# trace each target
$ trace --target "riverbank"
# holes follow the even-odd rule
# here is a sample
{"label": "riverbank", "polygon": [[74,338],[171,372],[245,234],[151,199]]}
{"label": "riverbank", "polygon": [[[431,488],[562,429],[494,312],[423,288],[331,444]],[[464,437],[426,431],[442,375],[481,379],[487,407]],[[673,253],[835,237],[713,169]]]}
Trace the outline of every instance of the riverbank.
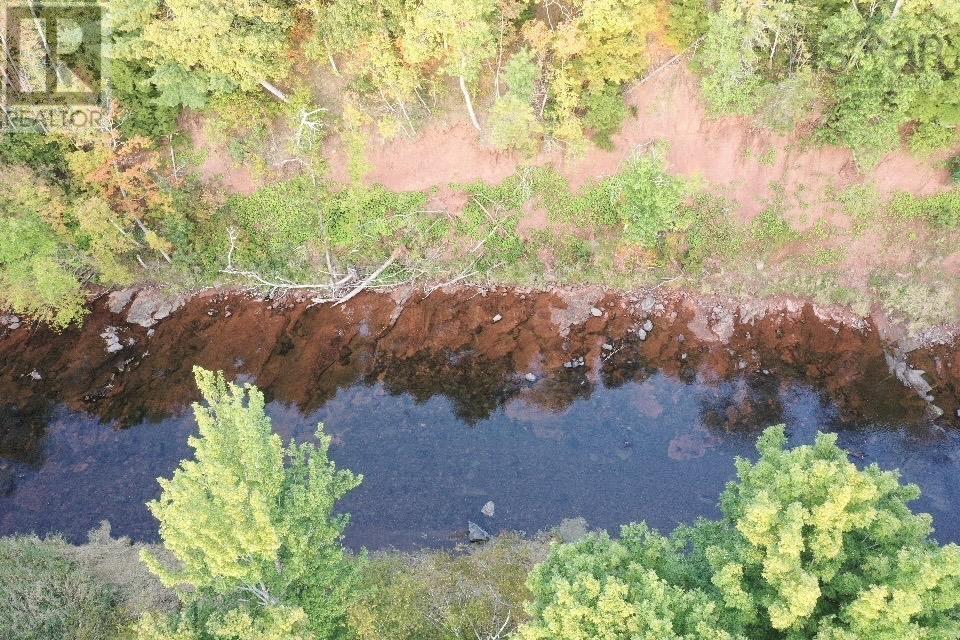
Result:
{"label": "riverbank", "polygon": [[[425,354],[468,351],[496,366],[502,377],[530,374],[538,378],[572,369],[595,381],[610,364],[637,357],[674,373],[708,368],[719,379],[741,374],[758,374],[778,363],[823,376],[817,381],[841,397],[852,398],[862,391],[869,398],[852,402],[862,407],[882,400],[873,380],[865,382],[859,392],[846,387],[861,371],[876,369],[876,359],[886,359],[889,373],[926,405],[931,415],[955,423],[960,409],[960,353],[957,349],[958,325],[940,326],[915,333],[880,310],[865,318],[842,307],[825,307],[806,301],[783,297],[743,302],[661,289],[627,295],[596,287],[536,290],[453,286],[429,290],[401,286],[387,292],[364,292],[345,304],[316,303],[308,292],[272,299],[237,290],[208,290],[178,297],[150,288],[104,292],[92,301],[87,321],[60,334],[7,316],[0,326],[0,351],[5,355],[0,380],[8,398],[30,398],[35,387],[54,388],[54,394],[72,406],[112,420],[168,412],[170,407],[192,397],[192,365],[245,373],[267,387],[280,389],[288,401],[314,406],[330,395],[344,379],[356,379],[372,372],[340,364],[357,351],[382,360],[401,361]],[[131,390],[147,387],[158,371],[165,383],[143,398],[131,397]]]}

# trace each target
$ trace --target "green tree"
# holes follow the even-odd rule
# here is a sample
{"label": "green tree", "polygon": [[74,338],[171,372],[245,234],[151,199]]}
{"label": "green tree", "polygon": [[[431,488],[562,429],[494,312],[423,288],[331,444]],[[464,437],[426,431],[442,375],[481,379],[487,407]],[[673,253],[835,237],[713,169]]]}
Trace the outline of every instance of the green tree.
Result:
{"label": "green tree", "polygon": [[579,640],[589,638],[783,638],[793,640],[878,640],[913,639],[946,640],[960,635],[960,546],[939,546],[933,541],[930,515],[912,513],[907,504],[920,494],[915,486],[900,484],[896,473],[883,471],[874,465],[860,471],[836,444],[836,435],[818,435],[815,444],[787,450],[784,427],[769,428],[758,441],[759,461],[737,460],[737,481],[730,483],[721,498],[722,519],[679,528],[667,539],[638,524],[625,527],[620,542],[596,534],[574,545],[557,547],[549,560],[531,575],[533,622],[521,630],[523,640]]}
{"label": "green tree", "polygon": [[157,104],[162,107],[179,106],[202,107],[210,93],[224,93],[236,90],[248,91],[261,87],[282,99],[286,98],[272,83],[285,76],[289,66],[286,54],[292,17],[289,6],[280,0],[246,0],[242,2],[191,0],[119,0],[111,3],[115,34],[114,54],[119,60],[148,65],[151,70],[150,81],[158,91]]}
{"label": "green tree", "polygon": [[588,107],[586,97],[610,91],[615,93],[621,85],[642,75],[648,65],[646,39],[656,22],[656,6],[649,0],[575,0],[559,14],[565,18],[557,24],[548,25],[538,21],[526,28],[526,38],[533,49],[549,60],[546,72],[549,82],[551,134],[576,149],[584,140],[583,124],[580,117]]}
{"label": "green tree", "polygon": [[347,76],[357,91],[381,101],[390,113],[398,114],[412,134],[412,127],[408,104],[418,99],[417,92],[423,81],[417,68],[403,58],[403,35],[408,22],[408,4],[399,0],[311,0],[305,4],[317,22],[313,39],[308,43],[307,52],[314,59],[327,58],[336,73]]}
{"label": "green tree", "polygon": [[407,58],[413,65],[424,66],[435,65],[442,73],[457,78],[472,124],[477,130],[481,129],[468,87],[478,80],[485,61],[491,58],[496,50],[495,30],[493,24],[498,8],[497,0],[419,0],[411,11],[405,31],[404,51]]}
{"label": "green tree", "polygon": [[84,267],[82,256],[71,245],[71,235],[64,221],[66,206],[63,194],[37,178],[26,168],[9,166],[0,171],[0,306],[60,328],[79,321],[86,315],[85,298],[80,280]]}
{"label": "green tree", "polygon": [[[296,627],[297,609],[306,613],[309,631],[322,639],[336,637],[344,623],[352,570],[340,542],[349,517],[332,514],[336,501],[359,484],[362,478],[344,470],[337,470],[327,455],[330,439],[318,430],[319,445],[291,443],[285,450],[264,411],[264,395],[254,387],[226,383],[222,375],[195,368],[197,383],[207,403],[193,405],[200,433],[188,441],[195,452],[194,460],[184,460],[171,479],[161,479],[162,494],[147,505],[160,523],[160,535],[167,550],[177,559],[177,567],[170,567],[148,552],[141,558],[165,585],[179,588],[185,602],[219,602],[205,624],[236,629],[260,625]],[[232,631],[220,637],[243,639],[261,636]],[[197,628],[180,622],[161,622],[169,628]]]}

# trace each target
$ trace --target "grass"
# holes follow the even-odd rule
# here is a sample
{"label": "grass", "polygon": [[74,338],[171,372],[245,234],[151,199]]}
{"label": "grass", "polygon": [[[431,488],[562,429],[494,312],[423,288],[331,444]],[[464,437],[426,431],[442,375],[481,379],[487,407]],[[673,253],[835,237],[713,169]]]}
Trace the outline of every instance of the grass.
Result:
{"label": "grass", "polygon": [[22,640],[104,640],[119,639],[121,630],[130,621],[122,609],[120,592],[99,580],[79,563],[69,558],[66,543],[57,538],[45,540],[30,536],[9,538],[0,538],[0,637]]}

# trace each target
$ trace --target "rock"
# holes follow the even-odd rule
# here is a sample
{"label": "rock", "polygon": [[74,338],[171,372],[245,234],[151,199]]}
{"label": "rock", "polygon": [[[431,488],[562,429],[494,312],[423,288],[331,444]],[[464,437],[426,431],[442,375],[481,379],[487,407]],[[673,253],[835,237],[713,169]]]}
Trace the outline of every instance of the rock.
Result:
{"label": "rock", "polygon": [[685,361],[688,358],[687,353],[682,353],[681,356],[681,360]]}
{"label": "rock", "polygon": [[105,340],[107,353],[111,354],[122,350],[124,347],[119,337],[117,327],[109,326],[99,335]]}
{"label": "rock", "polygon": [[489,541],[491,537],[484,529],[472,521],[468,521],[468,538],[471,543],[477,543]]}
{"label": "rock", "polygon": [[42,377],[40,373],[35,369],[31,371],[29,375],[33,380],[38,381],[42,380]]}
{"label": "rock", "polygon": [[524,377],[526,381],[527,381],[532,383],[537,381],[537,377],[535,374],[531,373],[527,373]]}
{"label": "rock", "polygon": [[127,321],[147,328],[151,327],[183,306],[186,300],[184,296],[172,298],[155,289],[145,289],[138,293],[131,304],[127,314]]}
{"label": "rock", "polygon": [[637,334],[639,338],[641,341],[646,340],[647,336],[648,335],[646,330],[642,328],[641,328],[637,330]]}
{"label": "rock", "polygon": [[602,349],[608,351],[612,351],[614,347],[613,346],[613,345],[609,343],[605,343],[602,345]]}
{"label": "rock", "polygon": [[485,516],[489,518],[493,518],[495,514],[495,502],[491,501],[486,502],[481,509],[481,513]]}
{"label": "rock", "polygon": [[498,321],[502,320],[502,315],[498,314],[492,318],[492,322],[495,323],[500,322]]}
{"label": "rock", "polygon": [[594,317],[601,317],[604,313],[599,309],[595,307],[591,307],[590,310],[590,314]]}
{"label": "rock", "polygon": [[568,544],[576,542],[589,534],[589,527],[587,521],[581,517],[577,518],[567,519],[562,520],[558,526],[553,531],[563,542]]}
{"label": "rock", "polygon": [[0,326],[5,326],[11,329],[19,328],[20,324],[20,318],[15,315],[2,315],[0,318]]}
{"label": "rock", "polygon": [[648,318],[643,325],[643,329],[648,333],[652,331],[654,326],[652,321]]}
{"label": "rock", "polygon": [[924,370],[910,368],[904,360],[896,359],[887,352],[885,356],[888,366],[893,374],[906,386],[913,389],[921,396],[925,396],[932,391],[932,386],[923,378]]}
{"label": "rock", "polygon": [[108,296],[108,300],[107,304],[109,309],[112,313],[119,314],[127,307],[137,290],[134,288],[130,288],[111,292]]}
{"label": "rock", "polygon": [[646,296],[641,303],[641,308],[643,311],[648,313],[653,310],[654,306],[655,306],[655,302],[653,298],[649,296]]}

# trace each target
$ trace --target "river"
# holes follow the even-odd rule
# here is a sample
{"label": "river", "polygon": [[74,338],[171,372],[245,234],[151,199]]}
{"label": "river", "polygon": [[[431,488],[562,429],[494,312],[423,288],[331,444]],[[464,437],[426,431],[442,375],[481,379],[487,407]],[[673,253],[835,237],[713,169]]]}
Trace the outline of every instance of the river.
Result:
{"label": "river", "polygon": [[[158,494],[157,476],[167,476],[190,451],[185,441],[195,428],[189,404],[196,399],[191,366],[223,369],[230,378],[260,385],[268,396],[268,411],[283,438],[309,439],[320,421],[333,438],[331,454],[337,464],[364,475],[364,483],[340,504],[353,517],[345,540],[350,547],[411,549],[452,545],[464,541],[468,519],[494,533],[511,529],[532,533],[574,516],[614,532],[621,523],[643,520],[664,531],[700,516],[716,516],[718,495],[733,476],[735,456],[753,457],[756,437],[766,425],[786,423],[792,445],[811,442],[817,430],[835,432],[856,463],[900,468],[905,481],[918,483],[924,494],[913,508],[933,514],[939,541],[960,543],[960,426],[956,417],[959,360],[951,347],[919,349],[908,356],[932,384],[930,403],[891,374],[888,346],[871,323],[849,323],[798,307],[747,317],[743,310],[720,313],[675,296],[657,300],[596,294],[593,299],[507,291],[462,291],[398,296],[365,293],[344,307],[317,306],[307,300],[277,303],[231,294],[201,295],[150,328],[127,322],[123,312],[98,299],[85,325],[56,334],[37,326],[0,331],[0,534],[58,532],[77,542],[106,518],[117,535],[155,541],[157,526],[143,504]],[[479,513],[488,500],[496,505],[493,518]]]}

